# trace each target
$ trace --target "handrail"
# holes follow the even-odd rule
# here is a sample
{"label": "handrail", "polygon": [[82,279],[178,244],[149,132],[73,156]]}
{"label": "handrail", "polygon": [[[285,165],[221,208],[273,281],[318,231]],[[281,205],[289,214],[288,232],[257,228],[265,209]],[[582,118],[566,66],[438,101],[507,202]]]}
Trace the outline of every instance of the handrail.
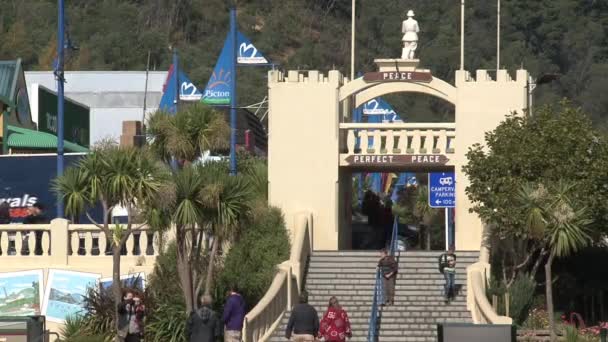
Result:
{"label": "handrail", "polygon": [[[245,317],[243,332],[243,337],[245,341],[262,341],[270,336],[267,336],[274,330],[270,327],[276,326],[280,319],[277,320],[274,316],[282,317],[287,303],[281,303],[281,292],[285,292],[287,298],[289,290],[289,285],[286,290],[285,283],[290,281],[289,276],[289,272],[284,270],[278,270],[268,290],[262,298],[252,310]],[[257,319],[260,320],[266,325],[266,329],[252,329],[247,326]],[[277,301],[279,305],[272,305]]]}
{"label": "handrail", "polygon": [[512,318],[505,316],[499,316],[494,310],[492,306],[489,302],[485,293],[485,272],[490,265],[482,265],[482,263],[477,263],[472,265],[467,269],[469,286],[471,292],[473,308],[469,308],[472,314],[475,323],[496,324],[512,324]]}
{"label": "handrail", "polygon": [[[378,331],[377,321],[379,312],[379,308],[378,303],[384,303],[385,301],[383,297],[383,288],[381,270],[378,268],[376,271],[376,278],[374,287],[374,291],[371,310],[370,319],[368,329],[368,342],[372,342],[376,341]],[[394,220],[389,249],[390,256],[394,256],[397,250],[398,242],[398,217],[395,217]]]}
{"label": "handrail", "polygon": [[471,313],[473,322],[477,324],[512,324],[513,320],[509,317],[503,316],[499,316],[495,311],[489,302],[486,295],[486,275],[490,273],[490,267],[489,260],[490,252],[487,244],[482,244],[480,250],[479,261],[467,267],[467,308]]}
{"label": "handrail", "polygon": [[243,342],[255,342],[267,340],[278,326],[286,311],[291,309],[292,304],[303,289],[303,282],[306,263],[312,251],[312,219],[310,213],[303,213],[296,216],[295,232],[289,260],[280,264],[271,285],[263,297],[249,313],[245,316],[243,330]]}

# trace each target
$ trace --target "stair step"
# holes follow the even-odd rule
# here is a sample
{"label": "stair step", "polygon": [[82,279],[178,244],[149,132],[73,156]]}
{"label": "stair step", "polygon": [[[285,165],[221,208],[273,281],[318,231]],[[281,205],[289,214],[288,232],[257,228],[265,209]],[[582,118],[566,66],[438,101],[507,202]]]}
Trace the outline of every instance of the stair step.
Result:
{"label": "stair step", "polygon": [[[444,276],[437,271],[437,260],[442,251],[407,251],[398,254],[399,270],[396,283],[395,305],[391,306],[379,307],[379,320],[378,340],[384,342],[428,342],[437,340],[437,324],[445,322],[471,322],[471,313],[467,310],[466,299],[466,267],[479,261],[479,251],[456,251],[457,261],[456,281],[459,291],[455,299],[448,304],[444,303],[443,288],[445,281]],[[309,295],[309,303],[316,308],[320,318],[326,310],[329,297],[336,296],[349,315],[353,337],[348,341],[367,341],[369,322],[375,284],[376,269],[379,256],[378,251],[314,251],[309,260],[305,283],[305,287]],[[284,331],[291,313],[287,312],[269,341],[285,341]]]}

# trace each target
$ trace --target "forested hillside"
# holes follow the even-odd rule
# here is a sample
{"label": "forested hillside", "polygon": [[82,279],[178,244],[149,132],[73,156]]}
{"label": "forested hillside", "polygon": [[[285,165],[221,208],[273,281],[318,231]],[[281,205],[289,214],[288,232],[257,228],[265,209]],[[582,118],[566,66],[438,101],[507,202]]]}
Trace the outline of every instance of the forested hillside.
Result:
{"label": "forested hillside", "polygon": [[[183,68],[200,87],[204,87],[214,65],[228,30],[228,0],[66,0],[71,38],[79,48],[70,58],[68,68],[74,70],[144,70],[148,51],[152,53],[152,68],[165,71],[171,60],[169,46],[179,48]],[[608,24],[608,0],[502,0],[502,66],[514,70],[522,65],[536,77],[549,72],[563,75],[558,82],[540,87],[536,93],[537,103],[568,97],[585,108],[600,126],[608,114]],[[239,0],[238,17],[240,28],[270,59],[282,68],[317,69],[325,71],[335,67],[349,74],[350,54],[350,0]],[[418,50],[422,63],[437,76],[452,82],[454,70],[459,66],[459,46],[460,0],[357,0],[357,69],[364,72],[374,69],[373,58],[400,56],[400,23],[407,9],[414,9],[422,30]],[[0,59],[22,58],[29,70],[49,70],[55,54],[56,42],[56,0],[0,0]],[[496,69],[496,0],[468,0],[467,5],[466,50],[465,64],[468,71],[479,68]],[[388,100],[409,118],[417,120],[437,120],[451,115],[448,106],[432,99],[391,95]],[[245,68],[239,71],[239,103],[245,104],[259,101],[265,94],[265,70],[258,68]]]}

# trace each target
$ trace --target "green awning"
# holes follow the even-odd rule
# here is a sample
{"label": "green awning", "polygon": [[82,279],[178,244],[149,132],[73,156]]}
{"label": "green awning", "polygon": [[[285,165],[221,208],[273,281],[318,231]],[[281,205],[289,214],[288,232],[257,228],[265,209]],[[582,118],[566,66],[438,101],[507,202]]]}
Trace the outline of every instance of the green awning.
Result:
{"label": "green awning", "polygon": [[[7,134],[8,138],[6,140],[9,148],[32,149],[55,150],[57,149],[57,143],[58,139],[55,135],[44,132],[27,129],[14,126],[8,125],[7,130]],[[87,148],[71,142],[64,140],[64,148],[66,152],[89,152]]]}

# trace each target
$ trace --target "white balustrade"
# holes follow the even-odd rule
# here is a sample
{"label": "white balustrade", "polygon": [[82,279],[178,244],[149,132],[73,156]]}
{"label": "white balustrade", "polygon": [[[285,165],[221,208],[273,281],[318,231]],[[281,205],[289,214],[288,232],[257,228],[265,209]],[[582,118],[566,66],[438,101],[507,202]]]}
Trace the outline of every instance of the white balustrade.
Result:
{"label": "white balustrade", "polygon": [[[67,224],[52,230],[50,225],[31,225],[11,224],[9,225],[0,225],[0,258],[8,257],[33,258],[49,258],[56,257],[66,263],[67,257],[74,258],[87,258],[106,257],[105,251],[111,240],[108,241],[104,232],[95,225],[85,225]],[[126,253],[122,256],[136,257],[142,256],[156,257],[159,252],[157,244],[158,232],[150,232],[145,226],[140,230],[134,232],[130,235],[125,244]]]}
{"label": "white balustrade", "polygon": [[384,123],[380,124],[360,123],[342,123],[339,128],[346,131],[346,140],[347,154],[454,154],[455,127],[455,123]]}

